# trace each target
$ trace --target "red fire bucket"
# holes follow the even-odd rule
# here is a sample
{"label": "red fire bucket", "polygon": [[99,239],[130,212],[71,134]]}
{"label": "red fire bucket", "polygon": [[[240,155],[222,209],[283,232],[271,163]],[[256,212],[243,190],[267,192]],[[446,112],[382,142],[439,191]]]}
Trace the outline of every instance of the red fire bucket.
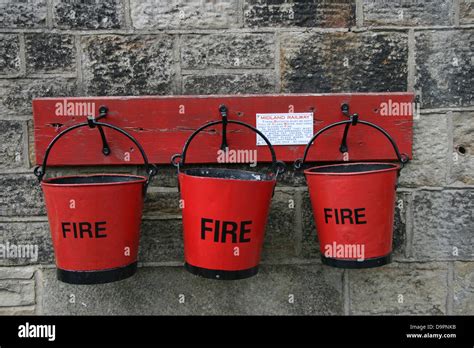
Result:
{"label": "red fire bucket", "polygon": [[270,173],[258,173],[241,170],[210,168],[197,168],[183,169],[187,149],[194,136],[203,130],[214,125],[222,123],[222,120],[206,124],[194,132],[185,144],[182,154],[173,155],[172,163],[177,166],[180,190],[183,203],[183,228],[185,260],[185,267],[189,272],[206,278],[230,280],[246,278],[257,274],[265,232],[265,228],[272,196],[274,191],[278,174],[284,170],[284,164],[277,161],[273,147],[265,136],[259,131],[248,124],[237,121],[226,121],[230,123],[239,124],[256,132],[265,140],[271,152],[274,172]]}
{"label": "red fire bucket", "polygon": [[[304,171],[308,185],[320,246],[322,262],[327,265],[343,268],[371,268],[391,263],[392,241],[396,188],[399,171],[408,160],[407,155],[401,155],[396,144],[387,132],[374,124],[364,121],[357,121],[382,132],[390,141],[401,164],[385,163],[345,163],[313,167]],[[333,127],[344,124],[348,127],[353,121],[349,120],[332,124],[324,128],[315,134],[306,147],[303,159],[297,160],[295,167],[300,168],[306,158],[310,146],[320,134]]]}
{"label": "red fire bucket", "polygon": [[[95,284],[116,281],[132,276],[136,271],[143,200],[149,180],[156,174],[156,167],[148,163],[147,157],[141,145],[129,134],[117,127],[104,123],[92,121],[88,123],[82,123],[69,128],[57,135],[47,148],[42,166],[35,167],[35,174],[41,183],[44,194],[56,261],[58,279],[66,283],[79,284]],[[103,135],[101,127],[114,129],[129,138],[141,152],[147,169],[148,177],[132,175],[112,174],[77,175],[43,179],[50,150],[61,137],[73,130],[87,125],[99,128]]]}

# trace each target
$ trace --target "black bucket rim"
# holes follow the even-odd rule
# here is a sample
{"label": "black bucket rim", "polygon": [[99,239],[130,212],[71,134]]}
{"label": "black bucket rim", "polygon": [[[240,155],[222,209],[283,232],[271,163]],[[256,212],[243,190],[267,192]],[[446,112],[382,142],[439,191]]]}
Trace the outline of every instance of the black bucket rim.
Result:
{"label": "black bucket rim", "polygon": [[[249,171],[238,169],[220,168],[206,167],[197,167],[195,168],[189,168],[184,170],[180,172],[180,174],[195,178],[217,180],[233,181],[244,182],[276,182],[276,177],[274,173],[261,173]],[[214,176],[194,175],[189,173],[189,171],[196,171],[194,170],[203,171],[201,170],[212,171],[219,171],[227,173],[235,173],[246,176],[249,178],[230,178]],[[256,175],[259,175],[265,178],[261,179],[251,178]]]}
{"label": "black bucket rim", "polygon": [[[368,174],[376,174],[385,172],[396,171],[400,170],[401,166],[399,164],[387,162],[349,162],[345,163],[341,163],[328,165],[324,165],[312,167],[304,170],[305,175],[320,175],[343,176],[365,175]],[[323,169],[341,167],[347,168],[350,167],[354,167],[356,166],[372,166],[379,167],[379,169],[374,169],[354,171],[347,172],[345,171],[338,172],[336,171],[324,171],[318,172],[317,169]]]}
{"label": "black bucket rim", "polygon": [[[133,184],[142,184],[146,183],[147,179],[146,177],[138,175],[128,174],[102,173],[95,174],[71,175],[55,177],[44,179],[40,184],[44,186],[59,187],[69,187],[110,186]],[[96,177],[109,178],[128,178],[132,180],[109,181],[85,182],[80,182],[81,179],[85,179],[96,178]],[[66,182],[62,183],[56,181],[62,181],[60,180],[71,181],[73,182]],[[78,180],[78,182],[74,182],[74,180]]]}

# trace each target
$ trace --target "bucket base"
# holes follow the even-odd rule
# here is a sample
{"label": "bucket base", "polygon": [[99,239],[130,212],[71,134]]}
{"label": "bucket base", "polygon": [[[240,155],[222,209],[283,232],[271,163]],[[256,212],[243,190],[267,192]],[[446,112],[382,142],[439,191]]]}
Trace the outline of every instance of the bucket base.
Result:
{"label": "bucket base", "polygon": [[258,272],[258,265],[252,268],[247,269],[243,270],[232,271],[220,270],[214,270],[195,266],[185,263],[185,268],[191,273],[205,278],[223,280],[235,280],[248,278],[257,274]]}
{"label": "bucket base", "polygon": [[358,269],[367,268],[372,268],[382,266],[391,263],[392,259],[392,253],[381,257],[373,258],[366,259],[362,261],[353,260],[349,260],[330,258],[323,256],[321,256],[322,263],[326,265],[338,268]]}
{"label": "bucket base", "polygon": [[59,269],[57,269],[57,276],[58,280],[66,283],[75,284],[99,284],[112,282],[121,280],[129,277],[136,273],[137,267],[137,261],[131,264],[123,267],[117,268],[98,271],[74,271]]}

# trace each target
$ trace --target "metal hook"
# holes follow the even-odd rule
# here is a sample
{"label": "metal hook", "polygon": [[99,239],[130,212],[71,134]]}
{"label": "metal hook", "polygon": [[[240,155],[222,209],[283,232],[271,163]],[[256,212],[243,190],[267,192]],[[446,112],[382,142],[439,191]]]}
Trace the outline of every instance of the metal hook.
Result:
{"label": "metal hook", "polygon": [[226,151],[227,151],[228,147],[227,136],[228,112],[227,114],[228,110],[227,107],[223,104],[219,106],[219,111],[221,115],[222,119],[222,135],[221,150]]}
{"label": "metal hook", "polygon": [[97,118],[96,119],[97,122],[99,120],[106,117],[108,112],[108,108],[105,106],[100,106],[99,109],[99,114]]}
{"label": "metal hook", "polygon": [[349,104],[347,103],[343,103],[341,106],[341,111],[345,116],[349,117]]}
{"label": "metal hook", "polygon": [[131,135],[124,130],[116,126],[106,123],[98,122],[92,117],[88,117],[87,122],[76,124],[64,130],[53,138],[46,149],[43,160],[42,164],[35,167],[34,169],[34,173],[38,178],[39,182],[41,182],[46,172],[49,155],[52,149],[57,142],[64,136],[74,130],[84,127],[89,127],[94,128],[105,127],[116,131],[120,133],[129,139],[138,149],[143,159],[148,177],[146,180],[144,188],[144,194],[148,185],[153,176],[157,174],[158,169],[155,164],[150,164],[147,156],[143,148],[139,142]]}
{"label": "metal hook", "polygon": [[345,103],[344,102],[341,106],[341,111],[345,116],[349,117],[352,122],[346,124],[344,129],[343,136],[340,147],[339,149],[341,153],[344,153],[348,152],[347,139],[348,134],[350,126],[356,126],[358,122],[359,116],[357,113],[350,115],[349,110],[349,104]]}
{"label": "metal hook", "polygon": [[[95,119],[93,116],[89,116],[87,120],[88,124],[90,128],[95,128],[96,124],[97,121],[107,116],[108,108],[105,106],[100,106],[99,109],[99,114]],[[101,137],[102,143],[102,153],[106,156],[110,155],[111,151],[109,146],[104,132],[102,126],[98,125],[97,126]]]}

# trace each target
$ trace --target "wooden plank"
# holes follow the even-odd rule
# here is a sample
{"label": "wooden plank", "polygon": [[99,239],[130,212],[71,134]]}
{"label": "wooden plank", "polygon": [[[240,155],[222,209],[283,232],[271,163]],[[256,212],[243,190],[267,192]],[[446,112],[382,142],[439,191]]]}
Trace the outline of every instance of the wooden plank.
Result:
{"label": "wooden plank", "polygon": [[[37,163],[41,163],[47,146],[54,136],[68,127],[84,121],[91,112],[97,117],[99,106],[106,105],[109,110],[107,117],[100,121],[123,128],[141,143],[152,163],[169,164],[171,155],[181,152],[185,141],[195,129],[207,122],[220,120],[219,105],[224,104],[229,108],[229,119],[242,121],[255,126],[257,113],[314,112],[314,133],[331,123],[348,119],[340,112],[341,103],[349,103],[351,113],[357,112],[362,120],[370,121],[382,127],[394,138],[402,153],[412,156],[412,118],[414,94],[408,93],[355,93],[351,94],[306,94],[215,96],[165,96],[40,98],[33,101],[36,158]],[[49,158],[49,165],[93,165],[138,164],[142,163],[139,152],[125,137],[109,129],[105,130],[112,152],[109,156],[102,155],[100,135],[96,129],[81,128],[68,134],[56,144]],[[369,127],[358,125],[350,130],[348,140],[350,160],[394,160],[396,156],[385,137]],[[221,126],[216,126],[198,135],[191,145],[187,158],[187,163],[217,163],[217,154],[221,141]],[[308,159],[312,161],[341,161],[343,157],[339,150],[343,129],[342,125],[324,133],[310,151]],[[231,149],[257,150],[258,162],[268,162],[271,158],[265,146],[256,146],[256,134],[237,125],[228,125],[228,141]],[[304,145],[292,146],[275,146],[278,159],[289,162],[303,156]],[[402,106],[404,114],[396,114],[396,108]],[[129,162],[125,161],[126,153],[130,153]]]}

